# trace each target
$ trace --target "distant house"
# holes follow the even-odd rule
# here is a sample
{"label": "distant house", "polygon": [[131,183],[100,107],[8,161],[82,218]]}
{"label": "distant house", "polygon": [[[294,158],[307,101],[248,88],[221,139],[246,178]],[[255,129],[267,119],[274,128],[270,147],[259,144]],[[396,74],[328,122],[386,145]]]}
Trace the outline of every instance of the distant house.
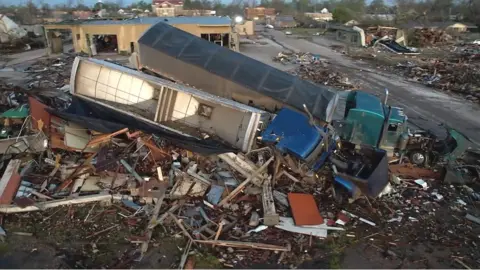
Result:
{"label": "distant house", "polygon": [[364,17],[366,19],[378,20],[387,21],[391,21],[395,20],[395,14],[365,14]]}
{"label": "distant house", "polygon": [[420,29],[427,28],[436,29],[440,29],[448,31],[461,33],[462,32],[477,32],[478,30],[478,26],[469,23],[461,22],[445,21],[447,22],[427,22],[423,23],[419,22],[410,22],[402,26],[403,28],[408,29]]}
{"label": "distant house", "polygon": [[309,17],[317,21],[329,21],[333,20],[333,16],[332,13],[326,13],[322,12],[318,13],[319,12],[311,13],[308,12],[303,14],[307,17]]}
{"label": "distant house", "polygon": [[73,18],[76,19],[88,19],[92,17],[93,13],[90,11],[84,11],[78,10],[80,11],[73,11],[72,14]]}
{"label": "distant house", "polygon": [[343,24],[346,26],[354,26],[359,25],[359,22],[355,20],[351,20]]}
{"label": "distant house", "polygon": [[294,16],[288,15],[284,15],[286,16],[276,16],[273,24],[275,28],[289,28],[296,27],[296,22],[293,17]]}
{"label": "distant house", "polygon": [[268,18],[272,18],[275,17],[275,9],[273,8],[258,7],[254,7],[252,8],[248,7],[244,9],[245,17],[247,20],[264,21]]}
{"label": "distant house", "polygon": [[177,13],[180,13],[183,9],[183,1],[181,0],[153,0],[152,4],[152,8],[153,12],[158,16],[167,17],[173,16],[172,17],[180,15]]}
{"label": "distant house", "polygon": [[336,40],[352,46],[365,46],[366,44],[366,39],[364,30],[360,28],[355,26],[351,27],[339,24],[329,24],[328,29],[330,31],[334,31]]}

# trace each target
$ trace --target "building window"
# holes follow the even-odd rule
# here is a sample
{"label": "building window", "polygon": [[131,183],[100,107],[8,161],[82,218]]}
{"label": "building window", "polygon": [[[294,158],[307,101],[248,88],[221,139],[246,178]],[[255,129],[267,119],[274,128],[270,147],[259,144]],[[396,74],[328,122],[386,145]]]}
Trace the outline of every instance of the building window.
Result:
{"label": "building window", "polygon": [[198,109],[197,114],[199,115],[210,119],[211,116],[213,111],[213,107],[203,104],[200,103]]}
{"label": "building window", "polygon": [[77,41],[80,40],[81,37],[80,34],[76,34],[76,39]]}
{"label": "building window", "polygon": [[355,44],[358,43],[358,36],[355,34],[354,33],[351,37],[351,43]]}

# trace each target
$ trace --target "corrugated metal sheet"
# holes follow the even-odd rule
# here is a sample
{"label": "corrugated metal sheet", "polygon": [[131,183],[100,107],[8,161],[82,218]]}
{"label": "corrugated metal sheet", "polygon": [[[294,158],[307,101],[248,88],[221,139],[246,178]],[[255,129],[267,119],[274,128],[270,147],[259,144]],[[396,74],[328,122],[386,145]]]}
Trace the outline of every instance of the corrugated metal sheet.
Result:
{"label": "corrugated metal sheet", "polygon": [[[336,92],[324,86],[315,84],[274,68],[268,65],[226,48],[222,47],[164,23],[160,22],[147,30],[139,40],[140,56],[142,67],[177,81],[183,82],[213,94],[247,103],[274,111],[286,104],[304,112],[304,105],[320,120],[328,121],[331,115],[329,111],[334,107]],[[272,106],[272,99],[279,103]],[[249,99],[247,102],[238,98]]]}

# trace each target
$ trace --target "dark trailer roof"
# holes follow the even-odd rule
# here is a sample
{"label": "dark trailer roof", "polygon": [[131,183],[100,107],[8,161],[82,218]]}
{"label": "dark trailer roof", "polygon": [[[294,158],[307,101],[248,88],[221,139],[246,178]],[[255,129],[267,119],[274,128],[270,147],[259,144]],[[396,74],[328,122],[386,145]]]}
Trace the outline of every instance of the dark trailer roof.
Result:
{"label": "dark trailer roof", "polygon": [[246,103],[272,111],[281,108],[285,104],[304,112],[303,104],[305,104],[313,115],[320,120],[327,121],[327,107],[334,102],[335,92],[325,87],[309,82],[285,72],[281,71],[263,63],[183,31],[163,22],[159,22],[147,30],[139,40],[139,53],[141,66],[158,74],[180,82],[185,83],[216,95]]}

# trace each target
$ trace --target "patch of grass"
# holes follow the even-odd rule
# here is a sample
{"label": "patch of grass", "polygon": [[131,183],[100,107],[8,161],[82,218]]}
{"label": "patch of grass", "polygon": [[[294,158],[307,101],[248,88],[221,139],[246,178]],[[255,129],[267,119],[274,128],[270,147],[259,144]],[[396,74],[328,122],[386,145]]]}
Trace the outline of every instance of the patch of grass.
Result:
{"label": "patch of grass", "polygon": [[218,269],[223,268],[223,265],[218,261],[217,257],[210,254],[196,254],[195,257],[195,268],[198,269]]}
{"label": "patch of grass", "polygon": [[325,251],[325,256],[327,260],[330,269],[340,269],[343,260],[344,250],[351,245],[356,241],[352,238],[342,235],[340,236],[336,238],[329,239],[325,242],[319,242],[319,246],[318,244],[317,247]]}
{"label": "patch of grass", "polygon": [[9,248],[8,243],[4,242],[0,242],[0,255],[2,255],[8,252],[9,250]]}

